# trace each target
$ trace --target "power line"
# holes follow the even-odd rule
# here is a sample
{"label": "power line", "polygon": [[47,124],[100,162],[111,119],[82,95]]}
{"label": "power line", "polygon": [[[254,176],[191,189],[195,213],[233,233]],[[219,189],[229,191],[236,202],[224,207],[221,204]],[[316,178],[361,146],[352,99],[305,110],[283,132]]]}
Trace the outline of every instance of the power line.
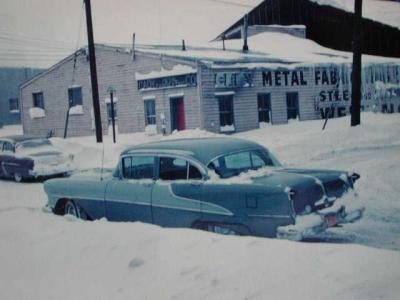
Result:
{"label": "power line", "polygon": [[226,4],[226,5],[242,7],[249,8],[254,8],[254,6],[252,5],[235,2],[233,2],[226,0],[208,0],[206,1],[213,2],[214,2],[222,4]]}
{"label": "power line", "polygon": [[28,35],[19,33],[4,31],[0,30],[0,34],[7,37],[12,38],[17,38],[19,37],[24,40],[31,40],[41,42],[46,42],[62,44],[68,45],[72,42],[63,40],[64,41],[58,40],[52,40],[36,36]]}

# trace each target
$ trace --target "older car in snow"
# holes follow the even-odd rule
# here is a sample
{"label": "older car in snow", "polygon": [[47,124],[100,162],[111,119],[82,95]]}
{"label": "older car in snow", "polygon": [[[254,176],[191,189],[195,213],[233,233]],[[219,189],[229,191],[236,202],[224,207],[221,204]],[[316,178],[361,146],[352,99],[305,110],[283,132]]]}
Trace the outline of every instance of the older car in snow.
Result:
{"label": "older car in snow", "polygon": [[25,179],[66,174],[74,170],[75,166],[73,162],[73,156],[56,149],[51,143],[49,139],[32,136],[19,135],[14,136],[0,137],[0,177],[12,178],[16,181],[19,182]]}
{"label": "older car in snow", "polygon": [[112,221],[137,221],[156,224],[167,227],[185,227],[201,229],[219,233],[284,238],[299,240],[305,235],[322,231],[330,227],[358,220],[362,217],[364,209],[357,197],[349,195],[354,194],[354,182],[359,178],[358,174],[341,171],[293,169],[284,168],[270,151],[258,144],[250,141],[225,137],[227,138],[206,138],[171,140],[149,143],[131,147],[122,152],[119,162],[115,170],[79,173],[65,179],[53,179],[45,182],[44,189],[48,196],[48,205],[54,213],[61,215],[71,214],[79,218],[92,220],[102,218]]}

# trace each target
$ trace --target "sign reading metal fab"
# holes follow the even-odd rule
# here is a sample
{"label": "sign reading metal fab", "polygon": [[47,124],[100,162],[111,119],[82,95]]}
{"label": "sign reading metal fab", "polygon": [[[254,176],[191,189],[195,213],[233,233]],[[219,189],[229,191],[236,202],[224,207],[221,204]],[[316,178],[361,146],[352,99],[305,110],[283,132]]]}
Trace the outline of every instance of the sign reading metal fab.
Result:
{"label": "sign reading metal fab", "polygon": [[239,88],[248,87],[252,86],[252,82],[253,76],[251,72],[219,72],[215,74],[215,88]]}
{"label": "sign reading metal fab", "polygon": [[160,89],[176,87],[197,87],[197,74],[193,74],[188,74],[172,76],[156,78],[147,79],[139,80],[137,81],[138,85],[138,90],[153,89]]}

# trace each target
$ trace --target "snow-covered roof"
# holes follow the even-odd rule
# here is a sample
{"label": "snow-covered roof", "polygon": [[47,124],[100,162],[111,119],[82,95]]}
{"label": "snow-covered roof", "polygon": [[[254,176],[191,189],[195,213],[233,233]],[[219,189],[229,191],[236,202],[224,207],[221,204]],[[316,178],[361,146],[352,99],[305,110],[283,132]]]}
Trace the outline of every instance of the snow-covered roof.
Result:
{"label": "snow-covered roof", "polygon": [[[363,5],[362,13],[363,17],[369,19],[395,27],[400,29],[400,2],[391,1],[373,0],[364,0],[362,5]],[[354,0],[308,0],[314,2],[320,5],[326,5],[330,6],[349,12],[354,13]]]}
{"label": "snow-covered roof", "polygon": [[[140,47],[137,51],[148,53],[176,57],[182,59],[195,60],[210,64],[214,67],[226,67],[230,66],[251,68],[264,67],[294,66],[314,64],[331,64],[352,63],[352,53],[330,49],[322,46],[311,40],[297,37],[289,34],[276,32],[265,32],[248,37],[249,52],[245,53],[241,51],[243,44],[242,40],[225,40],[226,50],[222,50],[222,41],[216,41],[211,43],[206,47],[186,47],[186,51],[182,51],[180,46],[172,47],[152,46]],[[363,63],[369,64],[378,63],[393,63],[400,64],[400,59],[374,56],[368,55],[363,55]]]}

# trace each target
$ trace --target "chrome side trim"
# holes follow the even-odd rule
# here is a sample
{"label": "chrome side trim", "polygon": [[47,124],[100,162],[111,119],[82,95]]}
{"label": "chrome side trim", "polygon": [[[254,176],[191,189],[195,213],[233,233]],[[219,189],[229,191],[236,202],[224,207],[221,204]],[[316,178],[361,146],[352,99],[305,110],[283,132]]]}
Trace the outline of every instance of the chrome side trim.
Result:
{"label": "chrome side trim", "polygon": [[251,214],[246,215],[249,217],[253,217],[268,218],[286,218],[291,219],[293,218],[289,215],[278,215],[262,214],[257,215],[255,214]]}

